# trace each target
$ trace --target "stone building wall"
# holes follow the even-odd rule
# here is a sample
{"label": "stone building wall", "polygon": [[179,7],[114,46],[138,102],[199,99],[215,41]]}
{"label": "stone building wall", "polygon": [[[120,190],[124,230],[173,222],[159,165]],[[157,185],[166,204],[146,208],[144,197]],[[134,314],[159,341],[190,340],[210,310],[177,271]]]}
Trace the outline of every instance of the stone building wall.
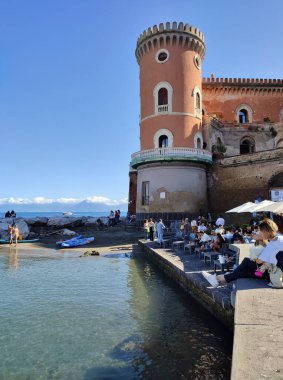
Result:
{"label": "stone building wall", "polygon": [[208,174],[208,191],[210,210],[212,213],[217,212],[223,213],[232,208],[249,201],[254,201],[258,198],[266,199],[270,199],[270,190],[273,184],[274,179],[280,177],[280,174],[283,173],[283,148],[250,154],[225,158],[214,163]]}

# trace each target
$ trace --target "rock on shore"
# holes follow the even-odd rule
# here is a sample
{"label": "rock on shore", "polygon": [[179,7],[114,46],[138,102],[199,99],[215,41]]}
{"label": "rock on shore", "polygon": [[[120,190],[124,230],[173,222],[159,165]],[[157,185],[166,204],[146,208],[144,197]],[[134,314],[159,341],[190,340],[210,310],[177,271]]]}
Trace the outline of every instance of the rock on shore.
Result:
{"label": "rock on shore", "polygon": [[[25,218],[18,218],[14,219],[14,221],[18,226],[20,233],[24,239],[31,235],[35,235],[40,229],[41,233],[63,229],[66,227],[70,228],[74,227],[93,226],[102,226],[107,225],[108,221],[108,217],[85,217],[63,216],[61,217],[55,217],[49,218],[45,217]],[[12,218],[4,218],[0,220],[0,239],[8,239],[8,226],[14,222]]]}

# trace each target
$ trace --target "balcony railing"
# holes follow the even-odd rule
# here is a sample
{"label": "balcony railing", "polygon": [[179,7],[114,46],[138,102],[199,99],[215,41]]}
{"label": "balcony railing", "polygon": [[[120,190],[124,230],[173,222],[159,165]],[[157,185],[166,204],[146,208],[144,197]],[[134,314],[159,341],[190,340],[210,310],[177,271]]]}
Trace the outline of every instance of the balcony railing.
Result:
{"label": "balcony railing", "polygon": [[158,105],[158,113],[167,113],[169,108],[168,109],[168,105]]}
{"label": "balcony railing", "polygon": [[204,162],[210,164],[212,163],[212,155],[209,151],[201,149],[181,147],[169,147],[165,148],[159,148],[140,151],[132,154],[131,159],[131,166],[134,168],[142,164],[147,163],[159,161],[193,161]]}

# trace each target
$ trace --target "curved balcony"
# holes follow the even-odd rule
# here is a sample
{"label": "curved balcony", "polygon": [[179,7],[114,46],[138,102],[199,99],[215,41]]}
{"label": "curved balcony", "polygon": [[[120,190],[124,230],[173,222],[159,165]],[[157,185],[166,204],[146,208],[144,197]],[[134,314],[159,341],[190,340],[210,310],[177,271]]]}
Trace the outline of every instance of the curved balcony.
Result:
{"label": "curved balcony", "polygon": [[135,169],[140,165],[148,163],[164,161],[168,162],[177,161],[183,161],[200,162],[208,164],[212,164],[212,155],[209,151],[201,149],[181,147],[169,147],[165,148],[159,148],[140,151],[132,154],[131,157],[131,166]]}

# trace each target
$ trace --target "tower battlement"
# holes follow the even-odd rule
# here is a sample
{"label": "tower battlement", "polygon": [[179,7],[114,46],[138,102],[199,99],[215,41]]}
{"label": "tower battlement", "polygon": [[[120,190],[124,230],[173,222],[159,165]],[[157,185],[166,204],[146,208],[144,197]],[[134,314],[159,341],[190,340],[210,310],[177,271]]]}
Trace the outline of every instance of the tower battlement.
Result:
{"label": "tower battlement", "polygon": [[159,26],[155,25],[152,27],[150,27],[142,33],[139,37],[137,41],[136,53],[136,57],[139,64],[141,56],[147,51],[157,46],[158,48],[163,47],[174,44],[182,46],[186,46],[190,49],[195,51],[203,58],[205,54],[205,47],[204,36],[202,32],[197,28],[186,23],[180,22],[179,24],[176,22],[168,22],[164,23],[160,23]]}
{"label": "tower battlement", "polygon": [[207,78],[203,78],[202,80],[203,84],[217,84],[222,85],[220,84],[227,85],[252,85],[273,86],[283,86],[283,79],[276,79],[254,78],[219,78],[209,77]]}

